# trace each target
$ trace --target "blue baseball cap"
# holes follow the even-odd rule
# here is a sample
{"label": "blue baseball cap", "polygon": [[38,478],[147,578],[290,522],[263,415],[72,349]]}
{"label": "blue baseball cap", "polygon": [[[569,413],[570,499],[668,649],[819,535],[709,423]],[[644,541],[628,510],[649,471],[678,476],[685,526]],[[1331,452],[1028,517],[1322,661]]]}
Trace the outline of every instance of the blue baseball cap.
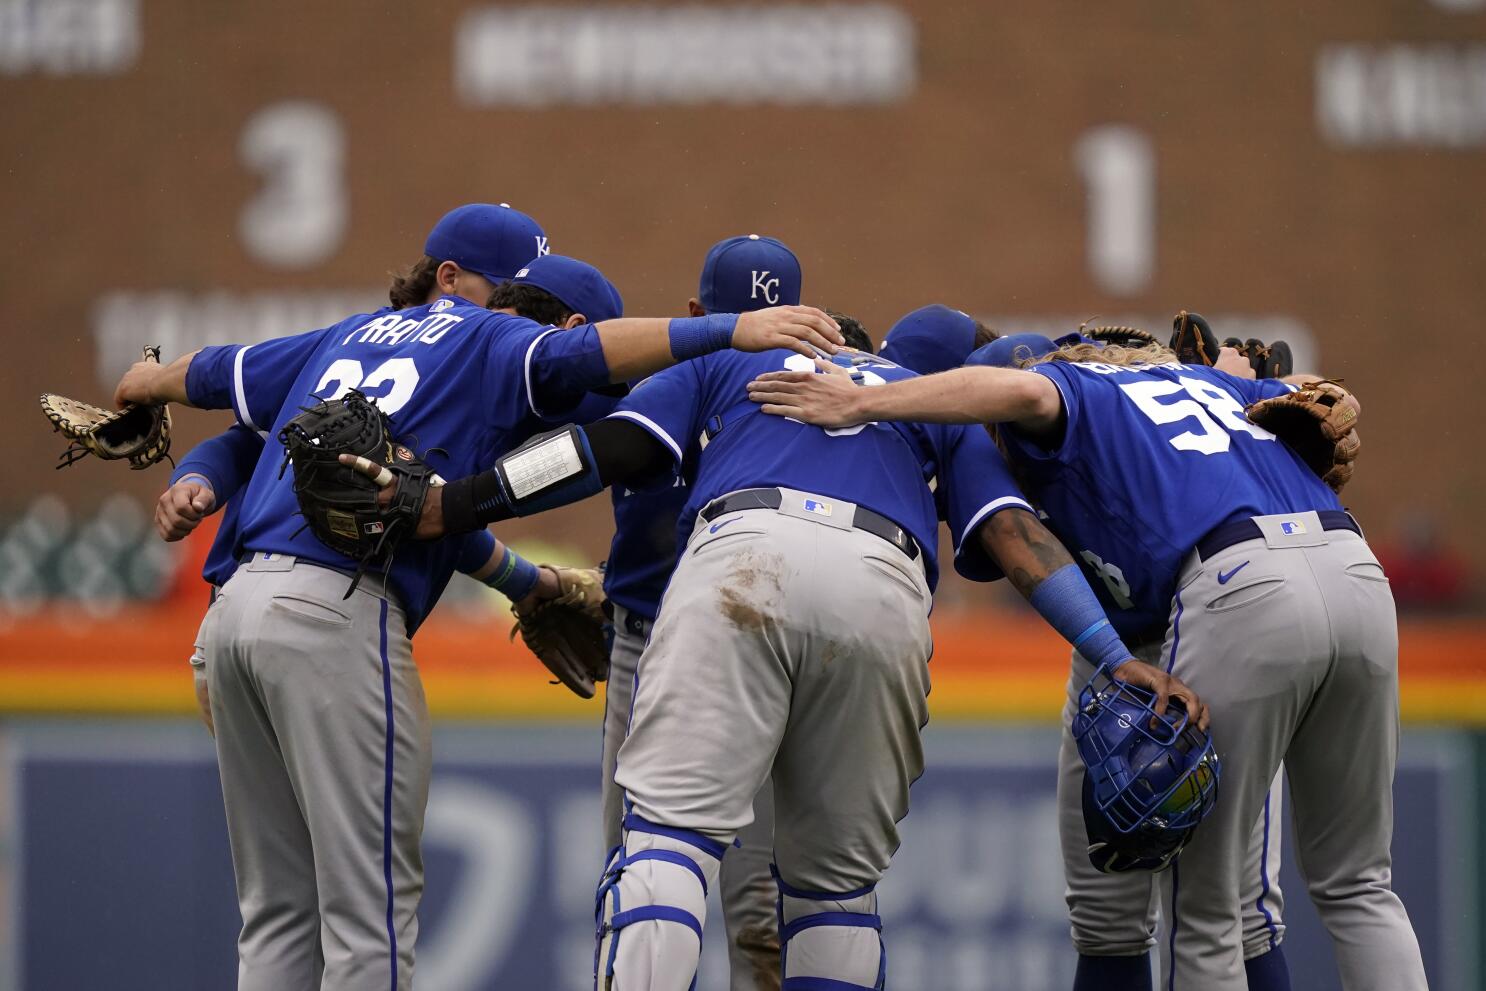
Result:
{"label": "blue baseball cap", "polygon": [[975,347],[976,321],[961,311],[939,304],[931,304],[910,312],[895,323],[886,336],[879,355],[922,375],[932,374],[961,366]]}
{"label": "blue baseball cap", "polygon": [[530,284],[548,292],[575,313],[582,313],[591,324],[617,318],[623,315],[622,298],[617,290],[596,267],[574,258],[553,254],[547,254],[534,259],[516,272],[510,281],[517,284]]}
{"label": "blue baseball cap", "polygon": [[1025,333],[1002,337],[972,352],[965,362],[966,365],[1016,368],[1018,361],[1042,356],[1056,349],[1054,342],[1043,335],[1032,333]]}
{"label": "blue baseball cap", "polygon": [[793,252],[777,239],[751,234],[726,239],[715,244],[708,252],[702,269],[698,297],[701,306],[709,313],[742,313],[780,305],[796,305],[800,302],[802,277],[799,261]]}
{"label": "blue baseball cap", "polygon": [[495,283],[511,279],[515,272],[535,258],[548,253],[547,238],[542,228],[529,216],[504,204],[473,203],[458,207],[443,216],[429,233],[424,250],[426,255],[440,261],[450,261]]}

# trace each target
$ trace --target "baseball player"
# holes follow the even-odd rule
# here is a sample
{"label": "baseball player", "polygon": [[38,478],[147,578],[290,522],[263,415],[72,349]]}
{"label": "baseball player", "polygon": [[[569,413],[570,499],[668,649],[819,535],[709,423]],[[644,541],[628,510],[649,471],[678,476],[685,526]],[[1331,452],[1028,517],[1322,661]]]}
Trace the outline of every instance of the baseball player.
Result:
{"label": "baseball player", "polygon": [[1397,748],[1397,638],[1394,608],[1385,578],[1352,517],[1344,512],[1331,489],[1286,445],[1245,416],[1245,408],[1289,388],[1284,383],[1247,381],[1212,369],[1179,364],[1166,348],[1104,348],[1081,343],[1058,348],[1043,340],[1032,369],[969,368],[878,389],[858,389],[840,375],[776,374],[754,384],[751,394],[768,412],[835,428],[868,420],[893,419],[993,423],[1033,494],[1065,529],[1091,517],[1084,559],[1100,572],[1113,600],[1140,620],[1165,618],[1164,663],[1202,690],[1214,713],[1213,734],[1225,768],[1222,800],[1171,870],[1161,877],[1168,936],[1163,955],[1168,988],[1239,989],[1247,987],[1239,903],[1252,833],[1282,759],[1291,781],[1298,849],[1313,900],[1333,937],[1345,988],[1421,989],[1426,986],[1417,940],[1390,882],[1391,788]]}
{"label": "baseball player", "polygon": [[[774,847],[785,990],[881,988],[884,967],[874,889],[898,844],[896,823],[907,811],[908,787],[924,768],[919,732],[927,717],[930,595],[938,575],[936,492],[956,536],[958,569],[985,581],[1007,574],[1056,628],[1131,679],[1181,697],[1205,724],[1203,705],[1183,684],[1129,658],[1071,559],[1031,514],[983,431],[920,425],[862,425],[830,431],[761,416],[746,398],[746,383],[764,371],[812,365],[811,360],[776,350],[751,356],[707,358],[654,376],[635,389],[606,421],[542,435],[489,470],[429,492],[419,529],[431,537],[583,499],[607,483],[635,485],[682,467],[692,485],[680,522],[686,545],[638,668],[629,733],[618,754],[616,779],[626,795],[623,840],[600,884],[596,981],[610,991],[686,988],[694,981],[708,890],[733,837],[751,821],[753,796],[772,773],[775,807]],[[865,383],[909,377],[913,373],[869,355],[844,352],[836,358]],[[374,478],[384,474],[368,461],[344,456]]]}
{"label": "baseball player", "polygon": [[[239,540],[246,558],[223,588],[203,631],[213,718],[244,923],[238,986],[250,989],[309,986],[322,962],[321,988],[409,987],[423,874],[419,844],[429,773],[429,718],[408,639],[437,601],[460,555],[457,542],[424,543],[402,549],[384,572],[368,574],[347,597],[348,560],[299,528],[292,477],[281,477],[278,452],[266,449],[240,499]],[[435,302],[377,314],[357,314],[323,330],[254,345],[205,348],[164,367],[142,361],[127,372],[116,389],[116,402],[167,402],[233,410],[243,425],[274,434],[309,400],[361,389],[427,452],[440,447],[440,471],[466,474],[514,446],[541,416],[562,413],[595,387],[639,377],[676,362],[724,348],[834,348],[840,339],[827,317],[810,308],[790,307],[709,322],[621,319],[564,331],[478,306],[492,291],[491,228],[518,222],[513,210],[477,205],[456,209],[436,225],[426,248],[440,293]]]}
{"label": "baseball player", "polygon": [[[1104,874],[1091,864],[1082,808],[1084,767],[1070,729],[1081,690],[1093,674],[1093,666],[1075,650],[1071,663],[1059,756],[1059,825],[1062,844],[1071,935],[1079,956],[1073,991],[1151,991],[1150,951],[1156,947],[1160,894],[1153,875],[1143,871]],[[1245,970],[1250,991],[1289,991],[1289,975],[1283,952],[1283,893],[1280,886],[1282,774],[1277,773],[1261,816],[1254,825],[1246,857],[1240,906],[1244,937]],[[1144,617],[1121,607],[1089,553],[1080,559],[1111,620],[1137,658],[1157,664],[1166,632],[1165,617]],[[1019,351],[1024,357],[1046,347],[1046,338],[1033,334],[1006,336],[968,356],[970,364],[1012,368]],[[1065,522],[1048,517],[1043,520],[1068,548],[1089,548],[1100,538],[1087,530],[1107,525],[1104,520],[1080,514]],[[1223,348],[1216,367],[1252,380],[1255,371],[1233,348]],[[1047,481],[1042,491],[1059,484],[1078,484],[1072,475]]]}
{"label": "baseball player", "polygon": [[[632,489],[618,484],[611,489],[616,527],[605,570],[604,588],[613,611],[614,632],[605,705],[602,769],[602,811],[606,861],[620,845],[624,814],[622,790],[614,781],[616,757],[627,734],[636,666],[659,613],[660,602],[677,560],[677,524],[690,493],[679,475],[669,487]],[[769,869],[773,843],[772,789],[762,785],[755,800],[753,823],[739,831],[738,845],[722,863],[719,890],[728,942],[732,991],[779,988],[779,940],[774,908],[776,890]],[[697,296],[688,300],[688,310],[695,318],[714,313],[744,312],[801,302],[802,268],[792,250],[775,238],[753,234],[724,239],[711,247],[704,258]]]}
{"label": "baseball player", "polygon": [[[264,449],[264,437],[236,423],[223,433],[198,445],[177,464],[168,487],[156,503],[155,524],[160,536],[168,542],[183,539],[217,508],[227,507],[203,566],[203,577],[211,587],[213,605],[217,591],[235,571],[241,551],[237,538],[238,501],[232,497],[245,485]],[[597,269],[577,260],[547,253],[532,260],[495,288],[486,306],[542,323],[566,329],[622,316],[622,298]],[[520,603],[528,599],[542,577],[535,566],[483,531],[469,536],[455,568]],[[203,723],[213,731],[203,645],[198,635],[191,658],[196,696]],[[501,247],[500,257],[510,259],[530,250],[525,231],[500,229],[494,235],[515,240]],[[407,277],[399,277],[390,294],[395,300],[409,292]],[[437,300],[437,288],[429,288],[423,303]]]}

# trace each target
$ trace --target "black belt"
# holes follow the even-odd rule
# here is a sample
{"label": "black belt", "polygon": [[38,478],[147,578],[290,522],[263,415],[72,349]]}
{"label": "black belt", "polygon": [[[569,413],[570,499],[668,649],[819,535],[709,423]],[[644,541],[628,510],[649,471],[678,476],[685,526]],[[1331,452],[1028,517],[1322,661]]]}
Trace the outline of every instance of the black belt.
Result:
{"label": "black belt", "polygon": [[[778,510],[784,500],[779,488],[756,488],[739,491],[713,501],[703,508],[699,515],[705,522],[711,522],[720,516],[733,512],[758,509]],[[852,526],[881,538],[892,544],[911,559],[918,560],[919,548],[915,540],[900,526],[884,516],[858,504],[852,520]]]}
{"label": "black belt", "polygon": [[646,637],[649,631],[647,627],[652,624],[653,620],[633,610],[618,605],[611,600],[606,598],[601,609],[611,621],[617,620],[617,611],[623,608],[624,612],[622,626],[629,634],[639,637]]}
{"label": "black belt", "polygon": [[[1196,544],[1196,551],[1201,559],[1206,560],[1234,545],[1246,541],[1263,537],[1263,533],[1258,523],[1250,518],[1223,524],[1211,531]],[[1361,527],[1349,513],[1339,510],[1326,510],[1317,513],[1323,529],[1327,531],[1349,530],[1361,536]]]}

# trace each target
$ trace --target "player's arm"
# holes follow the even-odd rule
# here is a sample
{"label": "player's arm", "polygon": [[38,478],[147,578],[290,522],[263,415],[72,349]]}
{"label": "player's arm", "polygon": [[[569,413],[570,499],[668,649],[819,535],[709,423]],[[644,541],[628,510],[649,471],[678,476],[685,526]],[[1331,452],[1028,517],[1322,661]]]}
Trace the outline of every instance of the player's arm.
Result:
{"label": "player's arm", "polygon": [[186,385],[188,372],[193,360],[200,350],[184,355],[167,365],[146,361],[135,362],[125,373],[116,387],[114,399],[115,405],[121,407],[130,403],[145,405],[168,403],[191,405]]}
{"label": "player's arm", "polygon": [[115,403],[173,403],[207,409],[232,409],[241,424],[257,432],[271,425],[300,372],[332,328],[328,328],[251,345],[210,346],[186,355],[163,367],[149,362],[137,362],[124,374],[115,390]]}
{"label": "player's arm", "polygon": [[726,314],[670,319],[621,318],[596,324],[611,384],[640,378],[687,359],[729,348],[755,353],[784,347],[813,357],[821,351],[832,353],[845,341],[836,322],[822,311],[810,306],[778,306],[741,314]]}
{"label": "player's arm", "polygon": [[549,567],[540,567],[520,556],[483,527],[463,536],[456,569],[506,596],[517,604],[556,597],[561,591],[556,572]]}
{"label": "player's arm", "polygon": [[968,367],[867,388],[858,387],[844,368],[818,360],[818,372],[788,371],[765,373],[749,384],[749,398],[761,405],[764,412],[826,427],[843,427],[876,420],[952,423],[1014,423],[1033,435],[1057,429],[1063,409],[1061,393],[1049,378],[1032,372],[990,367]]}
{"label": "player's arm", "polygon": [[[536,514],[588,498],[614,483],[638,487],[675,467],[675,455],[660,439],[629,419],[606,419],[585,427],[570,425],[532,438],[521,447],[498,459],[494,468],[428,490],[415,533],[415,539],[433,539],[447,535],[471,532],[496,522]],[[394,472],[366,458],[342,454],[340,460],[376,481],[383,488],[382,503],[389,504],[399,482]]]}
{"label": "player's arm", "polygon": [[[806,306],[782,306],[741,314],[724,314],[678,319],[622,318],[562,331],[546,330],[532,341],[523,363],[532,410],[544,418],[558,412],[567,420],[573,407],[591,389],[643,378],[683,361],[730,348],[753,352],[785,348],[812,356],[833,352],[843,339],[835,322],[822,311]],[[492,367],[504,367],[497,360]]]}
{"label": "player's arm", "polygon": [[1023,509],[1007,509],[993,515],[979,528],[978,537],[987,553],[994,558],[1013,584],[1043,618],[1091,662],[1110,671],[1115,678],[1152,690],[1156,696],[1155,712],[1164,713],[1169,697],[1181,698],[1187,711],[1204,731],[1209,723],[1209,711],[1198,695],[1175,676],[1135,659],[1113,628],[1088,583],[1062,544],[1031,512]]}
{"label": "player's arm", "polygon": [[226,431],[197,445],[179,463],[172,474],[170,484],[157,501],[154,522],[160,536],[168,542],[179,540],[191,533],[206,517],[227,503],[246,484],[264,448],[264,441],[259,435],[239,425],[234,425]]}

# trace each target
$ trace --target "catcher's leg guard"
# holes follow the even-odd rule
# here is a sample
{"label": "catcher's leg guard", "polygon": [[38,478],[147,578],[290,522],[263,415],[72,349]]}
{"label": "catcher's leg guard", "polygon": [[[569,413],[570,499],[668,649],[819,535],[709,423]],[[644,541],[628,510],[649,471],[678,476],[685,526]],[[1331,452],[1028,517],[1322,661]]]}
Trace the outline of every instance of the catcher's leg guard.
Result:
{"label": "catcher's leg guard", "polygon": [[772,869],[779,891],[778,910],[783,974],[782,991],[878,991],[884,987],[886,962],[874,884],[839,894],[795,889],[780,878],[777,867]]}
{"label": "catcher's leg guard", "polygon": [[625,820],[624,842],[614,853],[599,885],[595,909],[596,920],[595,991],[683,991],[694,986],[701,946],[707,891],[716,880],[726,847],[721,841],[691,830],[660,826],[631,813]]}

